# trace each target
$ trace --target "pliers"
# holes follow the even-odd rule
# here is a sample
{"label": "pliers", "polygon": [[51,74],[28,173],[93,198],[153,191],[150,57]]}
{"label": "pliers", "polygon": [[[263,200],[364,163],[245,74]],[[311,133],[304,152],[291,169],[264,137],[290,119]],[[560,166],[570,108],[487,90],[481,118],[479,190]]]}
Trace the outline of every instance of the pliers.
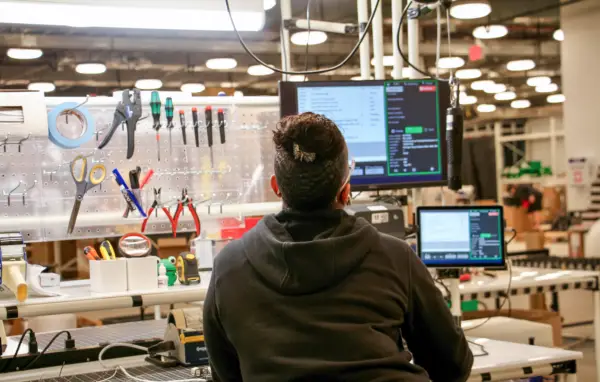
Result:
{"label": "pliers", "polygon": [[173,229],[174,237],[176,237],[176,233],[177,229],[178,221],[184,210],[184,207],[187,206],[193,218],[195,226],[196,234],[198,236],[200,236],[201,228],[201,223],[192,199],[189,197],[187,188],[182,189],[182,197],[177,207],[173,220]]}
{"label": "pliers", "polygon": [[98,149],[102,149],[109,143],[118,127],[124,123],[127,125],[127,159],[130,159],[134,155],[135,141],[135,134],[136,126],[142,114],[142,105],[140,91],[139,89],[133,89],[133,102],[131,99],[130,90],[124,90],[122,94],[122,101],[119,102],[114,113],[112,125],[110,129],[98,147]]}
{"label": "pliers", "polygon": [[[168,208],[164,206],[161,202],[161,188],[153,188],[154,196],[154,200],[150,208],[148,209],[147,216],[143,221],[141,229],[141,233],[145,232],[146,226],[151,214],[160,207],[170,221],[172,230],[175,236],[177,228],[177,224],[170,212]],[[158,216],[158,210],[156,215]]]}

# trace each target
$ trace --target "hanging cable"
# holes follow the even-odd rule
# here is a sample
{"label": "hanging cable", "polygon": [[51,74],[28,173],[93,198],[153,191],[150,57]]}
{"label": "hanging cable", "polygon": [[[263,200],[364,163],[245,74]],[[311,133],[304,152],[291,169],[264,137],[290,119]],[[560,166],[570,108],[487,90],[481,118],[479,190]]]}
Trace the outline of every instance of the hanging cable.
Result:
{"label": "hanging cable", "polygon": [[[304,72],[308,71],[308,64],[309,48],[309,44],[311,32],[310,11],[312,0],[308,0],[307,3],[306,13],[307,23],[307,39],[305,47],[305,65]],[[306,81],[308,78],[305,76],[304,80]]]}
{"label": "hanging cable", "polygon": [[[256,62],[280,74],[295,75],[299,75],[320,74],[329,72],[340,68],[346,64],[356,53],[367,34],[363,33],[356,44],[348,55],[339,63],[331,67],[320,69],[304,71],[287,71],[268,64],[254,54],[246,44],[241,35],[234,22],[229,0],[224,0],[230,21],[241,45],[247,54],[251,56]],[[378,0],[372,12],[366,25],[365,30],[370,29],[376,12],[382,0]],[[285,45],[282,40],[282,46],[286,46]]]}

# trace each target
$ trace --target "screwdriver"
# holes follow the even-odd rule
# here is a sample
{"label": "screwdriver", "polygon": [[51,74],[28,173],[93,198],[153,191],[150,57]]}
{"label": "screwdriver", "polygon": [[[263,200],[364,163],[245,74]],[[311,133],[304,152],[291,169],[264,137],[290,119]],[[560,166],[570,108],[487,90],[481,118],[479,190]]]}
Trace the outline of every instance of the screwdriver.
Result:
{"label": "screwdriver", "polygon": [[187,145],[186,128],[185,114],[184,110],[179,110],[180,123],[181,125],[183,141],[184,145]]}
{"label": "screwdriver", "polygon": [[156,90],[151,93],[151,101],[150,103],[152,116],[154,121],[153,128],[156,132],[157,149],[158,161],[160,161],[160,138],[159,131],[161,127],[160,120],[161,106],[161,102],[159,94]]}
{"label": "screwdriver", "polygon": [[169,131],[169,138],[170,154],[172,154],[172,130],[174,127],[173,121],[174,109],[173,102],[171,97],[166,98],[165,110],[167,121],[167,125],[166,127]]}
{"label": "screwdriver", "polygon": [[220,136],[220,140],[221,144],[224,144],[226,140],[225,135],[225,129],[224,110],[221,108],[219,108],[217,113],[219,129]]}
{"label": "screwdriver", "polygon": [[199,126],[197,108],[193,106],[192,110],[193,126],[194,130],[196,147],[199,147]]}
{"label": "screwdriver", "polygon": [[205,109],[206,128],[207,130],[208,146],[212,148],[213,142],[212,121],[212,107],[210,106],[206,106]]}

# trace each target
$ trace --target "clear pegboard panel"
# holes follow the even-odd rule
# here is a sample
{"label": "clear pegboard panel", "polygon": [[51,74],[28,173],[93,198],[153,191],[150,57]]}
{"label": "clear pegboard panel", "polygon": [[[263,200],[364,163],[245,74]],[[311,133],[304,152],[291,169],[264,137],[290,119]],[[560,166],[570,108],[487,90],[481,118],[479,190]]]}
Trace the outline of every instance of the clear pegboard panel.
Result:
{"label": "clear pegboard panel", "polygon": [[[123,218],[126,203],[112,173],[113,169],[117,169],[129,184],[129,171],[139,166],[142,170],[142,177],[151,168],[155,175],[141,192],[142,206],[146,212],[154,200],[153,188],[161,188],[161,202],[169,204],[174,215],[176,201],[184,188],[195,202],[204,232],[210,234],[219,229],[218,220],[227,217],[240,217],[272,212],[277,207],[269,186],[273,157],[271,132],[280,116],[277,97],[199,97],[176,101],[172,130],[167,129],[163,103],[160,134],[160,161],[156,136],[148,102],[144,102],[142,115],[135,132],[135,150],[132,159],[126,159],[127,145],[127,129],[119,127],[106,147],[101,150],[97,149],[111,125],[119,97],[91,99],[83,106],[95,122],[94,135],[90,141],[75,149],[64,149],[49,141],[47,136],[33,135],[28,137],[31,126],[25,125],[21,131],[10,131],[9,144],[2,145],[3,139],[0,135],[0,231],[11,230],[22,231],[27,242],[114,236],[141,229],[142,218],[137,212]],[[79,154],[88,159],[88,169],[95,164],[102,163],[108,172],[102,185],[92,189],[84,196],[74,232],[67,236],[67,228],[76,195],[76,186],[71,174],[70,163]],[[151,216],[146,227],[146,233],[167,233],[172,230],[169,221],[161,209]],[[61,115],[57,121],[57,128],[63,135],[76,137],[82,134],[81,120]],[[206,106],[213,107],[213,146],[209,149],[204,111]],[[190,215],[186,209],[177,227],[179,232],[196,230]],[[225,143],[221,144],[216,111],[219,107],[223,109],[225,117]],[[82,103],[84,99],[46,98],[48,112],[64,102]],[[199,133],[199,147],[196,147],[194,130],[192,124],[192,107],[197,107],[200,124]],[[183,144],[183,133],[178,110],[184,110],[187,144]]]}

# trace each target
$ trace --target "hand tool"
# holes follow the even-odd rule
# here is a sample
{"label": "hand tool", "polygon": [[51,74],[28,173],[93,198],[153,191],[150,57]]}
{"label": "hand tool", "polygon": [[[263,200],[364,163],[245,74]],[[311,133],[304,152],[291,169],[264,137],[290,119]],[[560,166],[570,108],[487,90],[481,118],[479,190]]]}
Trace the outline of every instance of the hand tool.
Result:
{"label": "hand tool", "polygon": [[178,256],[176,266],[177,268],[179,280],[181,284],[188,285],[192,283],[200,283],[200,279],[198,267],[198,262],[196,257],[194,254],[183,252]]}
{"label": "hand tool", "polygon": [[196,107],[192,107],[192,112],[193,126],[194,130],[196,147],[199,147],[199,128],[198,115],[198,111]]}
{"label": "hand tool", "polygon": [[158,158],[159,163],[160,161],[160,138],[159,131],[161,127],[160,120],[161,106],[161,102],[159,94],[156,90],[151,93],[151,101],[150,103],[153,120],[153,128],[156,132],[157,152]]}
{"label": "hand tool", "polygon": [[187,189],[182,189],[182,196],[181,200],[180,200],[173,219],[173,227],[174,237],[176,237],[176,233],[178,222],[180,217],[183,213],[184,207],[187,206],[193,218],[195,226],[196,234],[199,237],[201,230],[201,225],[199,217],[195,208],[193,204],[193,200],[189,197]]}
{"label": "hand tool", "polygon": [[90,246],[86,246],[83,250],[84,255],[89,259],[87,260],[101,260],[101,259],[94,247]]}
{"label": "hand tool", "polygon": [[225,133],[225,127],[224,110],[221,108],[219,108],[217,113],[219,129],[220,137],[220,141],[222,145],[226,142]]}
{"label": "hand tool", "polygon": [[155,172],[151,169],[150,168],[140,183],[140,189],[143,189],[145,185],[149,182],[152,177],[154,173]]}
{"label": "hand tool", "polygon": [[167,97],[165,105],[165,112],[167,120],[167,124],[166,128],[168,129],[169,133],[169,142],[170,150],[169,152],[171,156],[172,154],[172,129],[174,128],[173,119],[174,108],[172,99],[171,97]]}
{"label": "hand tool", "polygon": [[181,127],[182,131],[182,136],[184,145],[187,145],[186,128],[185,114],[184,110],[179,110],[179,114]]}
{"label": "hand tool", "polygon": [[109,142],[112,138],[117,128],[126,122],[127,127],[127,159],[130,159],[134,155],[135,141],[135,134],[136,126],[142,114],[142,107],[140,90],[134,88],[133,93],[133,102],[131,98],[130,90],[124,90],[122,94],[122,99],[117,106],[115,111],[111,128],[98,147],[99,149],[103,149]]}
{"label": "hand tool", "polygon": [[[141,168],[136,166],[136,169],[130,171],[129,173],[130,187],[137,200],[141,202],[141,197],[139,177],[141,172]],[[129,212],[133,211],[134,209],[130,203],[127,209],[124,214],[125,219],[129,216]]]}
{"label": "hand tool", "polygon": [[100,252],[104,260],[114,260],[116,259],[116,255],[114,250],[110,242],[105,240],[100,245]]}
{"label": "hand tool", "polygon": [[[139,183],[139,189],[136,193],[134,189],[134,193],[141,202],[141,191],[144,187],[150,180],[154,173],[154,171],[150,168],[144,177]],[[135,207],[132,201],[126,196],[127,205],[126,209],[123,215],[124,218],[128,218],[130,212],[134,211]],[[137,169],[138,173],[142,171],[138,166]],[[131,171],[129,176],[131,177]],[[131,183],[131,178],[130,180]]]}
{"label": "hand tool", "polygon": [[116,181],[120,188],[121,192],[125,195],[127,201],[127,196],[135,206],[142,216],[145,218],[146,214],[136,197],[133,193],[129,188],[119,172],[117,168],[112,171]]}
{"label": "hand tool", "polygon": [[[89,190],[98,185],[106,178],[106,167],[102,164],[97,164],[93,166],[88,175],[87,166],[87,159],[81,155],[77,155],[71,163],[71,174],[76,186],[76,197],[70,218],[67,233],[71,234],[74,228],[82,201],[85,195]],[[77,166],[79,170],[77,173]]]}
{"label": "hand tool", "polygon": [[141,232],[145,232],[148,221],[151,216],[153,212],[159,208],[161,208],[169,220],[171,225],[172,231],[175,236],[176,232],[177,226],[174,222],[174,220],[168,208],[162,205],[161,200],[161,188],[153,188],[154,196],[154,200],[150,208],[148,209],[147,216],[144,220],[141,227]]}
{"label": "hand tool", "polygon": [[212,121],[212,107],[210,106],[206,106],[205,109],[205,115],[207,134],[208,142],[208,146],[212,148],[213,142]]}

